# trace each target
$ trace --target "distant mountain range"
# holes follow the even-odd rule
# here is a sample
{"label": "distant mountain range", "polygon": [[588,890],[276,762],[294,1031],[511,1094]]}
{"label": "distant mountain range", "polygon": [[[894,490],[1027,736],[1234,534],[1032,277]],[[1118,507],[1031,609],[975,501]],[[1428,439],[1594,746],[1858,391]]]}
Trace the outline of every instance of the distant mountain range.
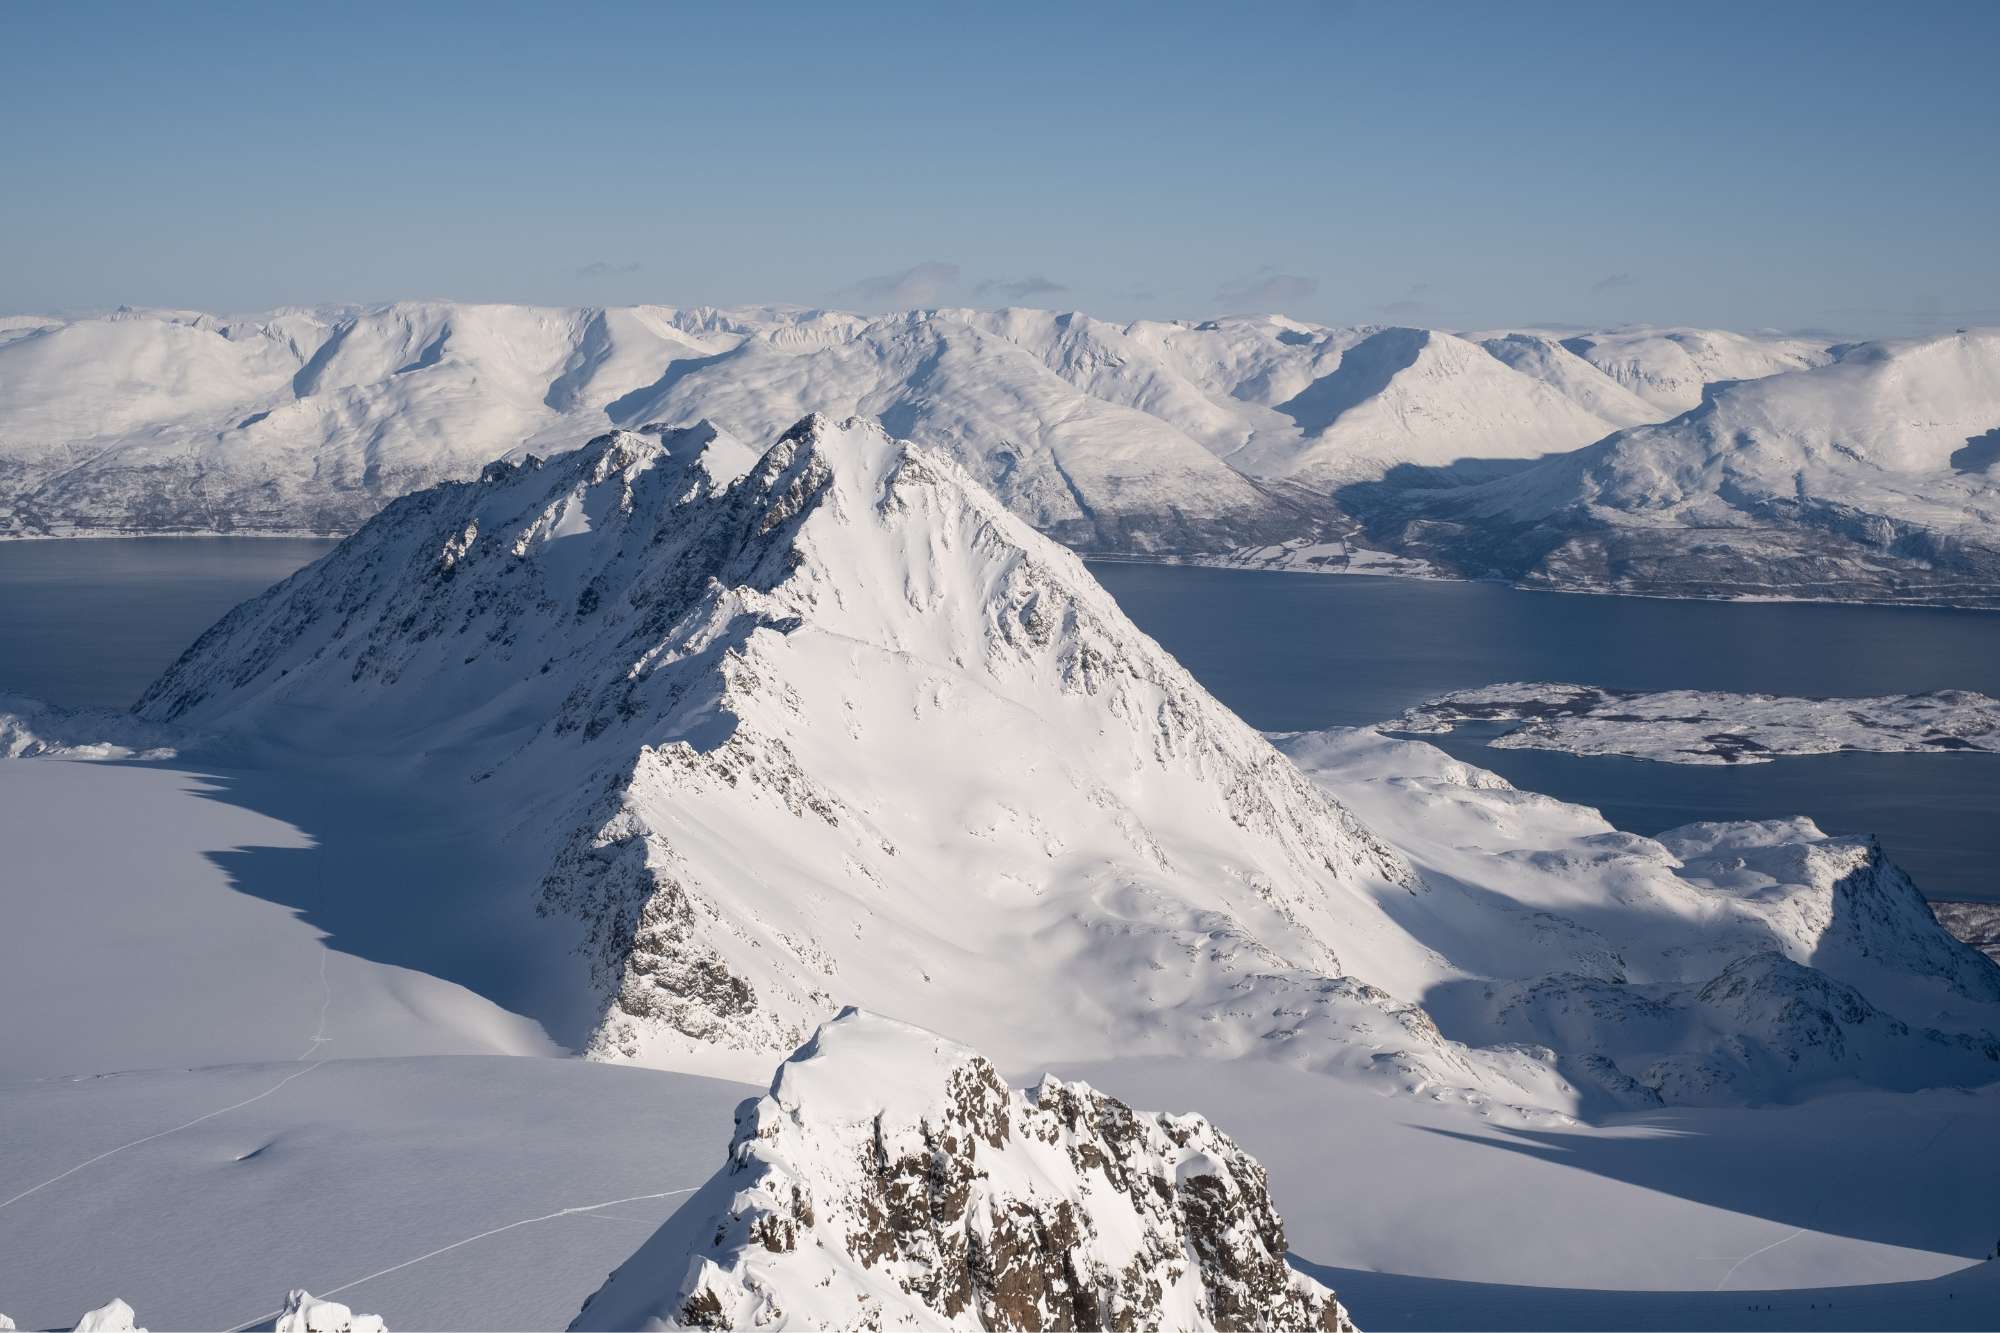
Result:
{"label": "distant mountain range", "polygon": [[1302,568],[1366,567],[1372,550],[1421,559],[1438,572],[1554,586],[1695,595],[1756,595],[1999,604],[2000,333],[1859,344],[1692,329],[1449,332],[1401,327],[1326,328],[1272,315],[1123,325],[1037,310],[933,310],[872,317],[804,309],[551,308],[414,302],[285,310],[237,318],[140,309],[87,318],[0,317],[0,536],[142,533],[348,533],[398,494],[477,473],[496,457],[568,450],[608,428],[711,421],[737,438],[767,440],[810,411],[872,419],[896,436],[941,447],[1034,527],[1081,551]]}

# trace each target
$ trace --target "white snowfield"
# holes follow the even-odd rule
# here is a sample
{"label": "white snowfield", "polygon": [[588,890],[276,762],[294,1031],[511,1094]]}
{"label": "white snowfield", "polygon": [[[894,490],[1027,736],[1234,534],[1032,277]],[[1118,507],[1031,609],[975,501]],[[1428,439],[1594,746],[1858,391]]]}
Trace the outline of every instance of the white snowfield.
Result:
{"label": "white snowfield", "polygon": [[[135,718],[179,753],[152,763],[0,760],[4,911],[0,1059],[0,1174],[0,1301],[51,1323],[117,1291],[154,1320],[222,1327],[277,1319],[268,1293],[292,1282],[406,1328],[561,1320],[716,1170],[740,1088],[691,1075],[762,1079],[843,1004],[924,1024],[1009,1072],[1080,1077],[1129,1103],[1204,1113],[1268,1166],[1291,1248],[1308,1260],[1416,1277],[1552,1286],[1751,1290],[1943,1279],[1991,1250],[2000,967],[1950,937],[1871,840],[1827,838],[1805,820],[1695,826],[1647,840],[1417,744],[1356,730],[1267,739],[1243,726],[1127,620],[1074,556],[1013,515],[940,451],[893,441],[871,423],[810,417],[760,453],[710,425],[610,434],[548,463],[508,465],[397,501],[337,550],[226,617],[147,693]],[[1446,1297],[1439,1323],[1478,1324],[1478,1303]],[[1732,1321],[1727,1307],[1671,1306],[1701,1327]],[[671,1300],[687,1274],[660,1271],[649,1295]],[[287,1207],[316,1226],[268,1226]],[[598,1062],[531,1058],[562,1047]]]}
{"label": "white snowfield", "polygon": [[1546,749],[1581,755],[1616,755],[1681,764],[1763,763],[1777,757],[1855,751],[1917,753],[2000,750],[2000,701],[1976,692],[1952,690],[1857,698],[1805,698],[1688,690],[1646,692],[1547,682],[1512,682],[1451,692],[1410,708],[1384,729],[1417,733],[1442,733],[1469,723],[1518,723],[1487,742],[1497,748]]}
{"label": "white snowfield", "polygon": [[1354,1330],[1336,1295],[1287,1266],[1287,1240],[1258,1163],[1199,1116],[1139,1113],[1087,1086],[1050,1079],[1014,1092],[978,1054],[923,1029],[850,1009],[825,1024],[779,1070],[768,1095],[740,1111],[727,1163],[681,1213],[634,1254],[586,1304],[573,1328],[613,1330],[673,1326],[812,1330],[842,1328],[1109,1328]]}

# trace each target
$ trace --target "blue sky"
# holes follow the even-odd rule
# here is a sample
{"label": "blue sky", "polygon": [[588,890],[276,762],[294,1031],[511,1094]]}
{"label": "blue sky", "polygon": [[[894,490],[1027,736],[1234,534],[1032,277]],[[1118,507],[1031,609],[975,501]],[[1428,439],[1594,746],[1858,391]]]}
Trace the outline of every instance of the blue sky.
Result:
{"label": "blue sky", "polygon": [[276,304],[427,296],[560,303],[1035,304],[1125,318],[1272,308],[1315,320],[1442,324],[1672,322],[1893,333],[2000,320],[2000,103],[1991,62],[2000,46],[2000,4],[1684,3],[1667,4],[863,5],[12,5],[0,10],[0,79],[9,107],[0,140],[0,310],[78,309],[123,303],[243,310]]}

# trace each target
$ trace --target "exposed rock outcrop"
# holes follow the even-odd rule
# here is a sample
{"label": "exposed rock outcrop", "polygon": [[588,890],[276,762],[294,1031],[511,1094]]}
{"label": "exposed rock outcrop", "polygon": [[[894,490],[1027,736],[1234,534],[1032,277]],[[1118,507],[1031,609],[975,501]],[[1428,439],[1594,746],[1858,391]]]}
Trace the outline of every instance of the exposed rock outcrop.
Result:
{"label": "exposed rock outcrop", "polygon": [[585,1305],[575,1328],[689,1327],[783,1329],[937,1327],[1000,1329],[1315,1329],[1344,1333],[1354,1327],[1334,1293],[1287,1265],[1285,1232],[1258,1163],[1200,1116],[1137,1112],[1086,1085],[1047,1078],[1031,1089],[1011,1091],[980,1055],[922,1029],[848,1008],[781,1066],[768,1096],[744,1106],[724,1169]]}

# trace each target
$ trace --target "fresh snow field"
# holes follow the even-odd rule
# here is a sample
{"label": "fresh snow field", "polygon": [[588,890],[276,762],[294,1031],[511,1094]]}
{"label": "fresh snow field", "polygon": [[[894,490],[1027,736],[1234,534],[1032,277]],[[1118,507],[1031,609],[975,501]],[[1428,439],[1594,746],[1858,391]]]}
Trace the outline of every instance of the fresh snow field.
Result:
{"label": "fresh snow field", "polygon": [[67,1328],[83,1311],[120,1296],[153,1329],[268,1328],[288,1289],[297,1286],[385,1318],[390,1329],[563,1329],[595,1287],[712,1173],[728,1140],[734,1106],[757,1088],[682,1075],[566,1060],[480,1056],[332,1059],[180,1069],[170,1055],[159,1069],[0,1082],[0,1306],[23,1328]]}
{"label": "fresh snow field", "polygon": [[1166,1061],[1124,1061],[1056,1068],[1138,1106],[1172,1106],[1201,1111],[1265,1165],[1295,1254],[1329,1268],[1516,1288],[1591,1288],[1612,1291],[1748,1291],[1927,1280],[1965,1269],[1990,1252],[2000,1165],[1986,1148],[2000,1111],[1996,1090],[1835,1096],[1792,1107],[1675,1109],[1613,1116],[1598,1124],[1547,1129],[1505,1125],[1459,1107],[1399,1098],[1262,1063],[1242,1063],[1220,1078],[1214,1066]]}

